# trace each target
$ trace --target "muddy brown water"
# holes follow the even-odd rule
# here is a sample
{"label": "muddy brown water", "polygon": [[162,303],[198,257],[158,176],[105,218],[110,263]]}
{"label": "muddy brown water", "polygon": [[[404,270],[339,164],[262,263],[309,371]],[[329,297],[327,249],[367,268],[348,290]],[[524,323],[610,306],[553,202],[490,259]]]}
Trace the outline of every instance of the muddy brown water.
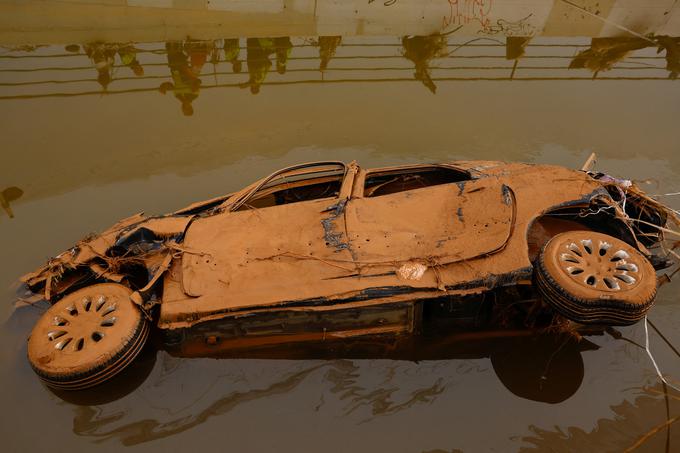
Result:
{"label": "muddy brown water", "polygon": [[[519,338],[472,344],[453,342],[415,356],[389,357],[376,348],[359,357],[328,354],[321,358],[301,357],[292,350],[288,359],[181,359],[150,348],[125,380],[77,398],[50,392],[35,378],[26,361],[26,338],[41,309],[14,309],[18,277],[91,233],[135,212],[161,213],[235,190],[285,165],[314,160],[356,160],[363,166],[470,159],[515,160],[579,167],[592,151],[598,154],[597,170],[644,182],[650,194],[680,193],[680,85],[667,67],[667,50],[648,45],[612,59],[610,69],[567,69],[576,56],[591,47],[591,38],[654,34],[680,36],[680,8],[672,1],[649,1],[640,6],[618,1],[584,2],[585,12],[560,2],[458,1],[357,2],[356,10],[321,0],[314,2],[269,1],[255,7],[216,2],[76,2],[53,4],[40,16],[40,2],[1,2],[0,39],[0,189],[4,196],[0,219],[0,286],[2,292],[0,341],[1,433],[4,451],[113,451],[123,447],[144,451],[448,451],[678,451],[680,444],[680,392],[665,392],[644,349],[644,325],[621,328],[622,339],[598,335],[577,347],[547,337],[539,348]],[[649,318],[675,351],[650,327],[651,349],[670,382],[680,382],[680,281],[663,286]],[[225,56],[226,38],[237,41],[241,73]],[[519,44],[505,37],[532,36],[520,58],[508,59]],[[402,37],[455,31],[444,38],[404,41]],[[663,198],[677,210],[680,196]]]}

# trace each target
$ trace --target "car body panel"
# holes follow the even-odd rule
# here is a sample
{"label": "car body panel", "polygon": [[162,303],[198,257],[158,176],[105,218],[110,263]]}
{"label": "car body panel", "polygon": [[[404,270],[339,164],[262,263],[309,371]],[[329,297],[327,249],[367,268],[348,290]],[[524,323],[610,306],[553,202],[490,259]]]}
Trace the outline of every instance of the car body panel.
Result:
{"label": "car body panel", "polygon": [[[347,228],[350,239],[350,248],[355,259],[361,263],[407,262],[413,260],[426,260],[442,265],[492,253],[503,247],[509,238],[514,222],[514,201],[509,188],[492,179],[486,178],[478,180],[439,185],[374,197],[353,199],[348,202],[346,210]],[[487,209],[478,209],[483,205]]]}
{"label": "car body panel", "polygon": [[[457,295],[488,290],[500,284],[512,284],[530,279],[532,267],[528,254],[527,230],[535,219],[551,209],[570,204],[587,206],[593,198],[607,196],[601,184],[582,172],[552,166],[482,162],[456,163],[456,168],[468,168],[475,178],[462,184],[443,185],[397,193],[393,202],[386,196],[365,199],[355,196],[358,192],[356,186],[347,200],[338,199],[299,203],[211,218],[210,223],[194,222],[188,230],[184,246],[188,249],[207,250],[229,262],[233,273],[221,283],[209,268],[223,268],[186,254],[176,276],[182,283],[173,282],[172,272],[166,279],[166,294],[174,299],[164,298],[159,324],[166,328],[186,327],[206,320],[276,309],[283,306],[318,311],[351,307],[407,298],[414,301],[446,294]],[[438,214],[428,219],[416,219],[424,224],[436,225],[444,209],[457,221],[459,206],[477,229],[473,228],[439,249],[437,240],[414,245],[407,235],[412,231],[404,219],[417,217],[429,207]],[[381,214],[397,235],[385,242],[384,234],[389,228],[358,228],[363,215],[373,221]],[[404,279],[398,271],[403,266],[415,263],[427,268],[417,279]],[[362,253],[366,238],[383,232],[383,243]],[[336,243],[328,243],[323,223],[332,224],[338,239]],[[246,251],[235,257],[226,257],[235,247]],[[410,209],[399,210],[399,204],[407,205],[410,199],[417,200]],[[489,219],[494,228],[480,226],[481,219]],[[371,212],[368,202],[381,204]],[[386,246],[391,244],[399,252],[392,254]],[[449,228],[464,226],[451,222]],[[363,181],[359,170],[356,181]]]}

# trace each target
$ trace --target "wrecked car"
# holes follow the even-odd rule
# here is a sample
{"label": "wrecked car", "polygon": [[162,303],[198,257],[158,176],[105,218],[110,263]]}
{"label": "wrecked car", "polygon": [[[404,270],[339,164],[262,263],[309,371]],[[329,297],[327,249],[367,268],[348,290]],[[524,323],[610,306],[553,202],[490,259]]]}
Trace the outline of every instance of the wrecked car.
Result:
{"label": "wrecked car", "polygon": [[88,237],[21,280],[52,305],[38,321],[29,338],[28,355],[33,369],[50,386],[65,389],[88,388],[113,377],[133,361],[144,345],[152,328],[159,331],[166,347],[180,351],[182,356],[212,356],[240,349],[309,342],[328,342],[373,335],[404,335],[418,332],[423,319],[449,318],[472,329],[507,311],[502,298],[484,296],[511,289],[537,295],[525,310],[522,322],[584,326],[630,325],[643,318],[654,302],[658,284],[655,271],[671,265],[659,250],[670,212],[631,183],[598,173],[546,165],[476,161],[366,169],[341,162],[308,163],[280,170],[234,193],[198,203],[164,216],[130,216],[102,233]]}

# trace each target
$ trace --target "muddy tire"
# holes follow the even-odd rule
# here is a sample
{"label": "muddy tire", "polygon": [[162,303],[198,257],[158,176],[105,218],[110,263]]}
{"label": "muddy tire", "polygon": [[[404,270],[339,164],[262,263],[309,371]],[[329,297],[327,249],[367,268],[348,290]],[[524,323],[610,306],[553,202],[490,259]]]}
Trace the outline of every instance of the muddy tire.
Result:
{"label": "muddy tire", "polygon": [[48,309],[37,322],[28,341],[28,358],[33,369],[48,386],[68,390],[78,390],[92,387],[109,379],[121,372],[138,356],[147,340],[150,328],[148,321],[136,305],[130,300],[131,290],[119,284],[105,283],[84,288],[68,295]]}
{"label": "muddy tire", "polygon": [[564,317],[582,324],[611,325],[630,325],[642,319],[653,304],[657,288],[655,271],[650,262],[636,249],[623,241],[607,235],[590,231],[573,231],[555,235],[543,248],[538,257],[535,268],[535,277],[538,290],[544,301]]}

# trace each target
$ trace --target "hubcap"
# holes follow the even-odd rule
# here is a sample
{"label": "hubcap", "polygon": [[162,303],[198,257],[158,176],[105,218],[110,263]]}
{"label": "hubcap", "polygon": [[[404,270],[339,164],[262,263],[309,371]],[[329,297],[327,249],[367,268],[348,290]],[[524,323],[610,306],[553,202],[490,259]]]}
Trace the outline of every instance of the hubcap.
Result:
{"label": "hubcap", "polygon": [[634,258],[626,251],[604,240],[588,238],[579,240],[567,241],[560,249],[558,260],[559,266],[565,274],[582,286],[599,290],[615,292],[630,289],[638,284],[639,278],[639,267]]}
{"label": "hubcap", "polygon": [[34,368],[41,374],[50,378],[66,377],[82,373],[87,373],[98,366],[107,363],[127,348],[139,326],[142,319],[141,313],[130,299],[131,290],[121,285],[106,283],[81,289],[65,297],[47,310],[38,321],[31,334],[28,346],[29,359]]}
{"label": "hubcap", "polygon": [[103,340],[107,335],[107,331],[114,327],[118,319],[116,315],[117,305],[115,301],[111,301],[104,295],[96,295],[95,297],[85,296],[79,302],[71,304],[53,316],[52,323],[55,328],[46,333],[47,340],[53,343],[54,350],[63,351],[78,352],[91,347]]}

